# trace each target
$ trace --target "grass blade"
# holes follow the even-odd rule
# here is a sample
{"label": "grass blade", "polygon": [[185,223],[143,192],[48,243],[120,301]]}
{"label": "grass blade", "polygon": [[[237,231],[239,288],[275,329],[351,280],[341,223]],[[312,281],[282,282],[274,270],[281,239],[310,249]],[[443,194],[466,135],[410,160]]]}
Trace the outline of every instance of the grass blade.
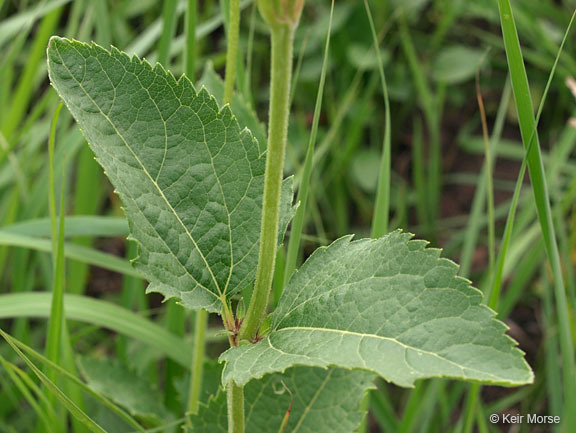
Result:
{"label": "grass blade", "polygon": [[15,341],[10,336],[0,329],[0,334],[18,355],[28,366],[34,373],[46,388],[51,391],[60,402],[70,413],[73,416],[93,432],[100,433],[105,433],[107,432],[93,420],[60,390],[52,381],[21,351]]}
{"label": "grass blade", "polygon": [[[74,215],[93,215],[97,213],[100,205],[102,194],[101,170],[99,165],[94,158],[93,153],[87,145],[84,146],[77,158],[76,180],[74,186],[73,207],[72,211]],[[89,267],[85,264],[78,264],[75,266],[71,266],[69,270],[68,283],[69,290],[74,293],[83,294],[88,277]],[[74,239],[74,243],[87,247],[92,247],[93,241],[90,237],[81,237]],[[69,221],[67,217],[66,224]]]}
{"label": "grass blade", "polygon": [[[565,390],[566,395],[564,424],[569,426],[570,408],[574,407],[574,394],[576,390],[576,370],[574,360],[574,351],[570,323],[570,319],[558,247],[555,236],[554,226],[547,185],[544,172],[529,86],[511,6],[509,0],[498,0],[502,30],[515,98],[522,137],[526,151],[526,158],[542,233],[548,257],[554,278],[554,291],[558,318]],[[532,137],[535,142],[531,147]]]}
{"label": "grass blade", "polygon": [[[517,180],[508,216],[506,222],[503,239],[495,268],[492,259],[494,241],[493,240],[493,227],[490,234],[490,261],[489,282],[485,296],[489,305],[492,309],[497,310],[499,301],[503,275],[508,249],[511,240],[515,217],[522,185],[525,173],[527,159],[524,158],[522,164]],[[555,61],[549,75],[548,79],[538,110],[535,123],[535,128],[538,125],[546,98],[568,35],[571,29],[576,14],[576,10],[570,21],[561,44],[556,55]],[[470,389],[468,402],[464,416],[464,426],[463,430],[465,433],[470,432],[473,426],[473,412],[476,412],[478,400],[479,386],[475,384]],[[529,140],[528,151],[534,144],[534,137],[537,132],[534,128]],[[487,135],[485,124],[485,119],[483,116],[482,121],[485,140]],[[492,189],[490,178],[487,172],[487,182],[488,188]],[[494,218],[492,209],[492,217],[489,216],[489,227],[492,226]],[[487,152],[486,161],[487,165],[491,160],[491,157]],[[490,170],[488,164],[486,167],[488,173]],[[489,198],[489,207],[493,199]],[[479,95],[479,104],[481,100]]]}
{"label": "grass blade", "polygon": [[[50,403],[47,399],[43,398],[44,407],[41,407],[30,392],[29,388],[35,389],[34,390],[41,399],[44,395],[34,382],[30,380],[26,374],[15,365],[6,360],[0,354],[0,361],[12,381],[28,403],[32,408],[42,423],[45,431],[49,431],[50,427],[56,425],[57,423],[54,410]],[[25,376],[27,380],[24,379]]]}
{"label": "grass blade", "polygon": [[[32,362],[22,351],[24,351],[48,367],[58,375],[61,375],[88,393],[139,432],[145,433],[145,430],[131,416],[122,409],[113,403],[107,398],[101,395],[85,384],[79,379],[28,346],[5,333],[0,328],[0,334],[10,345],[14,350],[34,372],[36,375],[38,370]],[[68,406],[66,406],[74,416],[92,431],[101,432],[95,426],[85,422],[86,418],[90,418],[79,408],[73,412]],[[64,402],[60,397],[64,395],[60,389],[55,393],[61,401]],[[54,392],[52,387],[50,391]],[[43,379],[38,376],[41,381]],[[72,400],[69,401],[74,404]]]}
{"label": "grass blade", "polygon": [[[132,267],[130,263],[116,256],[83,246],[70,243],[65,243],[64,250],[64,256],[67,258],[90,264],[127,275],[142,278],[142,276],[137,270]],[[47,252],[51,252],[51,242],[45,239],[41,239],[12,233],[8,233],[0,230],[0,245],[6,245],[22,247]]]}
{"label": "grass blade", "polygon": [[486,166],[485,179],[487,192],[488,244],[489,265],[488,274],[491,278],[493,274],[494,268],[495,240],[495,226],[494,203],[494,193],[493,180],[491,146],[489,136],[485,109],[480,84],[480,74],[477,70],[476,79],[476,90],[477,98],[481,119],[483,138],[485,149],[485,168]]}
{"label": "grass blade", "polygon": [[169,67],[169,56],[171,44],[175,31],[177,15],[177,8],[178,0],[165,0],[163,3],[163,21],[162,32],[158,46],[158,57],[157,61],[163,65],[167,70]]}
{"label": "grass blade", "polygon": [[[526,167],[527,159],[528,158],[524,157],[520,171],[517,180],[508,217],[506,223],[502,244],[492,281],[489,287],[489,291],[487,295],[488,303],[491,308],[497,309],[500,292],[502,283],[502,279],[507,250],[511,239],[514,220]],[[533,130],[529,141],[528,150],[535,144],[534,138],[537,133],[536,128],[539,122],[546,99],[562,52],[566,41],[576,17],[576,9],[569,23],[558,51],[545,88],[537,113],[535,123],[535,129]]]}
{"label": "grass blade", "polygon": [[63,8],[61,7],[50,12],[44,17],[34,38],[33,46],[27,58],[26,66],[19,81],[12,99],[11,108],[0,128],[4,134],[6,140],[14,146],[12,142],[14,132],[17,130],[26,112],[35,87],[35,78],[40,65],[44,60],[45,52],[49,37],[53,34],[56,27]]}
{"label": "grass blade", "polygon": [[[54,161],[54,150],[58,117],[63,104],[59,104],[53,116],[50,133],[48,150],[49,166],[49,204],[51,221],[52,257],[53,278],[52,287],[51,309],[46,342],[46,356],[53,363],[60,364],[64,324],[63,301],[65,264],[64,251],[64,173],[62,172],[60,181],[61,185],[59,197],[60,199],[58,215],[56,208],[56,195]],[[58,410],[58,425],[66,431],[66,418],[64,412]],[[57,383],[59,377],[53,370],[49,370],[46,375],[51,382]],[[50,400],[55,403],[56,395]]]}
{"label": "grass blade", "polygon": [[424,115],[426,124],[430,137],[430,143],[429,162],[427,176],[428,180],[427,203],[427,220],[423,222],[427,228],[428,234],[431,240],[435,240],[435,232],[432,227],[437,218],[442,187],[441,170],[442,172],[441,161],[440,120],[440,113],[438,101],[434,97],[433,93],[428,84],[424,72],[425,69],[418,59],[415,47],[408,28],[407,19],[404,13],[400,14],[400,32],[402,48],[407,59],[409,66]]}
{"label": "grass blade", "polygon": [[[460,258],[460,273],[464,276],[469,276],[472,262],[473,255],[481,226],[481,222],[487,190],[487,182],[480,182],[473,199],[472,206],[465,233],[464,241]],[[491,137],[491,158],[494,160],[498,152],[498,148],[508,109],[511,92],[511,88],[509,80],[507,80],[501,97]],[[480,176],[485,178],[487,170],[487,162],[485,159]]]}
{"label": "grass blade", "polygon": [[[192,358],[192,352],[188,343],[155,323],[131,311],[109,302],[78,295],[64,295],[64,311],[68,320],[73,320],[112,330],[156,348],[158,352],[166,355],[183,366],[188,367]],[[29,293],[6,294],[0,295],[0,319],[23,317],[32,318],[48,318],[50,314],[50,293],[35,292]],[[216,339],[214,333],[207,336],[209,341]]]}
{"label": "grass blade", "polygon": [[384,137],[383,139],[382,156],[378,179],[378,184],[376,198],[375,211],[372,223],[371,233],[371,237],[376,238],[380,237],[388,232],[389,211],[390,203],[391,154],[391,125],[390,106],[387,83],[384,71],[383,61],[379,47],[379,43],[371,11],[367,0],[363,0],[370,25],[377,61],[380,78],[384,97],[385,111]]}
{"label": "grass blade", "polygon": [[[88,216],[79,215],[77,216],[66,216],[65,236],[111,237],[124,236],[128,236],[128,225],[126,219],[118,217]],[[2,227],[1,232],[17,234],[32,237],[46,237],[51,235],[50,218],[39,218],[37,219],[25,220]]]}
{"label": "grass blade", "polygon": [[108,0],[97,0],[93,2],[94,6],[95,12],[96,29],[98,41],[102,44],[107,47],[112,43],[111,37],[111,33],[110,14],[108,4]]}
{"label": "grass blade", "polygon": [[198,49],[196,37],[197,7],[197,0],[188,0],[186,12],[185,30],[186,34],[185,56],[184,54],[185,62],[185,72],[192,82],[195,82],[196,61],[198,54]]}

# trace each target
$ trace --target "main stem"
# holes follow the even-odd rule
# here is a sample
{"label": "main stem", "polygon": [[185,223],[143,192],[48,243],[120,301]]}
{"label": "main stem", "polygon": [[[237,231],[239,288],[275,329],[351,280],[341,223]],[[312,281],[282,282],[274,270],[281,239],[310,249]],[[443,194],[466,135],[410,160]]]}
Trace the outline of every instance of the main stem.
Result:
{"label": "main stem", "polygon": [[238,57],[239,30],[240,16],[240,7],[239,0],[230,0],[229,9],[228,33],[227,42],[226,65],[225,78],[224,103],[231,104],[232,97],[234,91],[234,87]]}
{"label": "main stem", "polygon": [[[246,316],[239,334],[239,339],[254,340],[267,310],[272,284],[277,246],[281,193],[289,114],[289,103],[292,66],[292,49],[294,26],[289,24],[271,24],[271,89],[269,119],[269,131],[266,162],[259,253],[255,284]],[[243,388],[230,381],[227,385],[228,423],[228,433],[244,433],[244,403]],[[232,7],[230,24],[232,28]],[[229,62],[227,65],[227,79]]]}
{"label": "main stem", "polygon": [[271,89],[269,119],[269,130],[265,174],[259,257],[257,269],[256,281],[243,327],[240,332],[240,339],[252,340],[256,338],[258,330],[265,316],[271,290],[277,249],[280,203],[289,114],[289,104],[292,63],[293,27],[287,24],[271,26],[271,49],[272,53],[271,68]]}

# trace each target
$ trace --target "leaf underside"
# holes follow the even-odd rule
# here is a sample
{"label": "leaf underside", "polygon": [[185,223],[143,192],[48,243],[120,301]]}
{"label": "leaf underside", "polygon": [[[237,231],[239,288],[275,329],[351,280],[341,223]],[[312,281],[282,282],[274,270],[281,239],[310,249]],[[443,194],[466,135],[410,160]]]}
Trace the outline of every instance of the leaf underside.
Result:
{"label": "leaf underside", "polygon": [[[278,432],[291,401],[289,393],[282,388],[281,380],[292,393],[294,400],[285,433],[351,433],[360,423],[363,416],[359,406],[365,392],[372,387],[373,375],[367,372],[338,369],[321,369],[305,367],[295,367],[282,374],[267,375],[262,381],[254,381],[247,385],[244,391],[245,399],[246,431],[254,433]],[[191,417],[192,426],[187,431],[191,433],[227,433],[227,418],[226,395],[221,391],[206,404],[201,406],[198,415]]]}
{"label": "leaf underside", "polygon": [[[266,147],[266,135],[265,128],[258,118],[252,107],[246,102],[241,93],[237,92],[233,94],[231,107],[240,124],[249,129],[257,141],[262,152]],[[215,71],[212,63],[210,61],[204,69],[202,76],[199,82],[199,86],[203,86],[218,100],[222,100],[224,93],[224,82]]]}
{"label": "leaf underside", "polygon": [[[159,65],[153,67],[136,57],[131,58],[116,49],[107,51],[95,44],[89,45],[53,36],[48,47],[48,68],[51,81],[82,129],[90,145],[122,200],[132,236],[139,243],[139,256],[134,265],[151,281],[147,291],[162,293],[166,298],[177,297],[186,307],[219,312],[224,299],[253,283],[258,254],[265,157],[249,130],[242,128],[227,106],[221,109],[204,88],[197,92],[186,76],[177,81]],[[291,212],[292,182],[289,178],[283,185],[281,234],[285,229]]]}
{"label": "leaf underside", "polygon": [[318,249],[294,276],[286,288],[272,319],[274,329],[269,336],[258,343],[229,349],[220,358],[227,362],[223,374],[223,383],[233,380],[240,385],[269,373],[279,372],[296,365],[324,367],[333,366],[371,371],[400,386],[412,386],[417,379],[436,377],[463,379],[507,386],[514,386],[533,382],[533,374],[513,340],[505,335],[506,325],[494,318],[495,313],[482,304],[482,292],[470,286],[469,281],[456,275],[458,268],[454,262],[440,257],[440,250],[427,248],[425,241],[410,240],[411,235],[397,231],[377,240],[367,239],[351,242],[350,236],[339,239],[328,247]]}
{"label": "leaf underside", "polygon": [[152,387],[150,382],[139,376],[134,372],[114,361],[80,357],[78,361],[80,370],[88,385],[95,391],[127,409],[132,415],[157,425],[171,417],[162,403],[162,395],[157,389]]}

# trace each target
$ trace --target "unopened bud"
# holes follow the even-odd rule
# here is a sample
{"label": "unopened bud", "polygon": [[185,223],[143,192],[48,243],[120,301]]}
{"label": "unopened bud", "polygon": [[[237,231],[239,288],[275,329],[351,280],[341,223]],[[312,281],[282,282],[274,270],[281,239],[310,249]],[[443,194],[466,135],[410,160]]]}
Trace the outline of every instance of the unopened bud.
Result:
{"label": "unopened bud", "polygon": [[298,24],[304,4],[305,0],[258,0],[258,5],[261,15],[270,26],[273,27],[280,25],[288,25],[294,28]]}

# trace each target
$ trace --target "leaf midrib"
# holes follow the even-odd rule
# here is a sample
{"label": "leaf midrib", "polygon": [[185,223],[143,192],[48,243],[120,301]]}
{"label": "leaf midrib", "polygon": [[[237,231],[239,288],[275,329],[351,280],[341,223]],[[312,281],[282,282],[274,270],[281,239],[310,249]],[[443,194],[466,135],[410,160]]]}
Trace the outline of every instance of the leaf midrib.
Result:
{"label": "leaf midrib", "polygon": [[333,368],[327,375],[324,379],[322,383],[318,388],[314,395],[310,401],[310,402],[306,407],[303,414],[301,416],[298,423],[292,431],[292,433],[297,433],[300,429],[303,424],[304,420],[310,412],[311,408],[315,403],[318,398],[326,386],[332,375],[334,371]]}
{"label": "leaf midrib", "polygon": [[[298,331],[305,331],[320,332],[337,333],[347,335],[351,335],[363,338],[372,338],[381,340],[390,341],[399,345],[404,348],[406,354],[407,349],[433,356],[441,360],[453,365],[462,371],[464,377],[464,371],[467,370],[487,375],[501,381],[505,379],[483,370],[479,370],[469,367],[463,367],[455,362],[441,356],[436,353],[427,351],[423,349],[416,348],[401,342],[394,338],[381,336],[369,333],[360,333],[352,331],[334,329],[328,328],[306,327],[297,327],[293,326],[280,329],[274,331],[275,334],[285,331],[295,330]],[[271,349],[289,356],[310,356],[290,353],[285,352],[271,344],[270,337],[267,340]],[[415,369],[406,361],[406,365],[413,370],[419,371]],[[471,342],[467,344],[473,345]]]}

